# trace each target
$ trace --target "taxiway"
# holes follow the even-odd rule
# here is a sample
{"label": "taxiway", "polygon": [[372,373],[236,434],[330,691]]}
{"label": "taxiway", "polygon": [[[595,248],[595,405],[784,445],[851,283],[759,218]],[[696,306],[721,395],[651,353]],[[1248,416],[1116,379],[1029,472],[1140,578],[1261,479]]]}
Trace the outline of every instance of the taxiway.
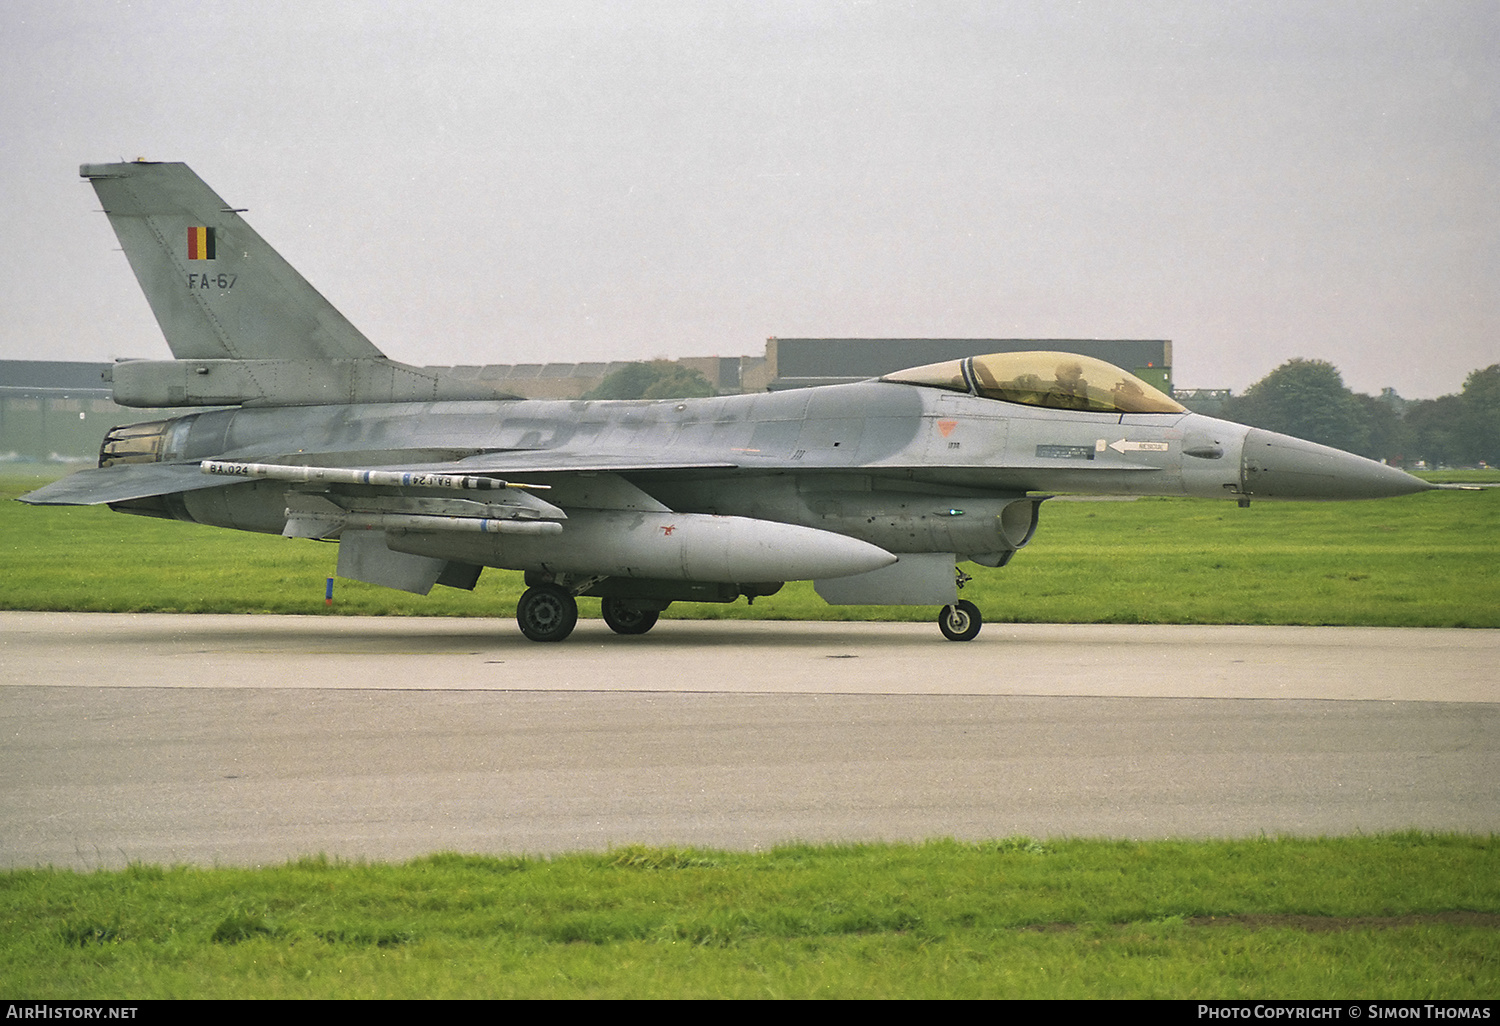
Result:
{"label": "taxiway", "polygon": [[565,645],[530,644],[508,622],[444,619],[0,613],[0,857],[6,865],[117,866],[126,863],[266,864],[308,854],[392,860],[435,851],[543,853],[637,843],[759,848],[790,841],[1049,836],[1186,837],[1428,830],[1500,832],[1500,632],[1390,629],[991,625],[971,644],[944,643],[930,624],[669,621],[642,638],[619,638],[590,620]]}

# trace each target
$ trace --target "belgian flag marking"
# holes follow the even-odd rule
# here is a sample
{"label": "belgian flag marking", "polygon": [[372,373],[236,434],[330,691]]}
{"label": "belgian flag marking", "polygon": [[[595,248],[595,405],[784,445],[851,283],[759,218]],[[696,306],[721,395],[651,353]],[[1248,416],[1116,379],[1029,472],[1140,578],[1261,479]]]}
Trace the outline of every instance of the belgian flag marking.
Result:
{"label": "belgian flag marking", "polygon": [[188,227],[188,260],[214,260],[216,255],[215,231],[213,227]]}

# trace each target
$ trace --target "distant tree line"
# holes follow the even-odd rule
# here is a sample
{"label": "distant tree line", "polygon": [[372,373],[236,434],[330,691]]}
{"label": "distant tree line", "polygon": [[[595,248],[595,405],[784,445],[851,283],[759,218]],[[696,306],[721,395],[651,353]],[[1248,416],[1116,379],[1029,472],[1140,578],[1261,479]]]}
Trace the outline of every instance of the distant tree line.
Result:
{"label": "distant tree line", "polygon": [[604,378],[598,386],[582,395],[583,399],[656,399],[706,397],[716,395],[715,390],[701,372],[663,359],[649,362],[632,363]]}
{"label": "distant tree line", "polygon": [[1500,363],[1471,372],[1460,392],[1431,400],[1404,400],[1389,388],[1377,396],[1354,393],[1344,385],[1340,372],[1327,361],[1294,359],[1277,368],[1240,395],[1226,399],[1213,415],[1343,449],[1372,458],[1410,467],[1421,461],[1430,467],[1449,466],[1500,465]]}

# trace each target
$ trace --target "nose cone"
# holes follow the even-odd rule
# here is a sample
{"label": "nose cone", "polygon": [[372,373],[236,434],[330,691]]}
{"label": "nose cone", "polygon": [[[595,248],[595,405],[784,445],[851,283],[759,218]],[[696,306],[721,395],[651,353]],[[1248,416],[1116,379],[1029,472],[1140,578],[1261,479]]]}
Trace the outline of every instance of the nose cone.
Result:
{"label": "nose cone", "polygon": [[1313,500],[1343,500],[1391,497],[1428,490],[1435,486],[1400,470],[1344,451],[1261,429],[1251,429],[1244,439],[1240,489],[1244,496],[1271,499]]}

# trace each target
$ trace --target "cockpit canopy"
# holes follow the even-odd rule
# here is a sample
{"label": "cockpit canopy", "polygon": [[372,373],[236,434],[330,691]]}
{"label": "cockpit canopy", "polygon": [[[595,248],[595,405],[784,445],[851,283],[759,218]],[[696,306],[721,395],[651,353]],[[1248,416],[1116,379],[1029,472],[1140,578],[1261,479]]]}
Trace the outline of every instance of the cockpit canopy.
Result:
{"label": "cockpit canopy", "polygon": [[1124,370],[1096,358],[1061,352],[1018,352],[985,355],[937,363],[884,375],[880,381],[935,387],[1003,401],[1048,408],[1110,413],[1186,413],[1187,409],[1162,392]]}

